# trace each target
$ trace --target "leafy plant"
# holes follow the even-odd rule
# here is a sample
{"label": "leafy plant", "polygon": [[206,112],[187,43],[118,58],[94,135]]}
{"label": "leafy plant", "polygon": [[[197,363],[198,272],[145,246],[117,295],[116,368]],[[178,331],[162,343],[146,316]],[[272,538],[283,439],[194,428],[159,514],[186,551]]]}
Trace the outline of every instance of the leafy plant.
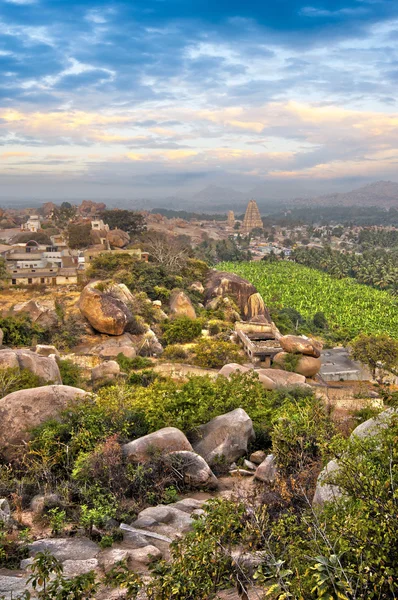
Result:
{"label": "leafy plant", "polygon": [[163,336],[164,339],[167,344],[186,343],[193,341],[201,334],[202,328],[202,321],[199,319],[193,319],[183,316],[168,321],[162,324]]}
{"label": "leafy plant", "polygon": [[215,340],[207,338],[203,338],[195,347],[195,354],[194,363],[200,367],[209,368],[220,368],[226,364],[231,363],[243,363],[245,358],[241,349],[235,344],[231,342]]}

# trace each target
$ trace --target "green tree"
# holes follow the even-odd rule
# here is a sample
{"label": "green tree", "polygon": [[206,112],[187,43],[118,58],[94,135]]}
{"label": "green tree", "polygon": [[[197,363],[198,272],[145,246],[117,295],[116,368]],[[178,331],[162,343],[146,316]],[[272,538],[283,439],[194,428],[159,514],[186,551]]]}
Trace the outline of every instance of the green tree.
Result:
{"label": "green tree", "polygon": [[68,244],[71,249],[79,249],[88,247],[91,243],[90,239],[91,227],[90,223],[70,223],[67,230],[68,236]]}
{"label": "green tree", "polygon": [[146,230],[146,224],[145,219],[141,213],[135,211],[116,209],[114,210],[105,210],[100,213],[100,218],[112,229],[120,229],[134,235],[140,234]]}
{"label": "green tree", "polygon": [[362,335],[353,340],[351,347],[351,354],[352,358],[368,366],[371,370],[373,378],[376,376],[376,371],[379,365],[384,371],[395,372],[398,367],[398,341],[385,334],[375,335]]}

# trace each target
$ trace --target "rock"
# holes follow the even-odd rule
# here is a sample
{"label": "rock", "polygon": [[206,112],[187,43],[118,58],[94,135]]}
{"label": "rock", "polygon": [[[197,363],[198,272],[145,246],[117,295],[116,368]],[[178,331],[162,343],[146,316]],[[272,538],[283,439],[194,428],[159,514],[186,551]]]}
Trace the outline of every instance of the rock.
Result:
{"label": "rock", "polygon": [[129,556],[132,561],[148,565],[161,559],[162,557],[162,552],[155,545],[149,545],[136,549],[130,551]]}
{"label": "rock", "polygon": [[112,248],[123,248],[128,245],[130,241],[130,237],[128,233],[124,231],[119,229],[108,231],[106,237],[109,244]]}
{"label": "rock", "polygon": [[182,291],[172,293],[170,300],[170,311],[172,315],[179,316],[185,316],[191,319],[196,319],[196,313],[191,301],[187,295]]}
{"label": "rock", "polygon": [[26,302],[17,304],[13,307],[12,312],[14,314],[24,314],[28,315],[31,321],[47,329],[50,329],[58,324],[58,318],[55,307],[55,301],[40,302],[32,299]]}
{"label": "rock", "polygon": [[36,540],[28,546],[30,556],[33,557],[39,552],[48,551],[61,562],[69,560],[73,557],[73,561],[85,561],[96,558],[100,550],[97,544],[87,538],[81,537],[73,537],[68,538],[49,538]]}
{"label": "rock", "polygon": [[312,503],[313,506],[322,506],[326,502],[330,502],[341,498],[342,494],[341,489],[337,486],[326,483],[325,482],[326,477],[339,470],[339,463],[335,460],[331,460],[321,472],[318,477],[315,492]]}
{"label": "rock", "polygon": [[1,598],[4,598],[6,600],[13,600],[17,598],[21,597],[28,588],[27,583],[27,576],[14,576],[0,575],[0,592]]}
{"label": "rock", "polygon": [[24,440],[29,439],[29,435],[28,430],[39,425],[50,418],[56,418],[60,411],[66,408],[71,401],[77,398],[81,398],[86,395],[86,391],[69,386],[59,385],[57,386],[47,386],[30,389],[21,390],[10,394],[0,400],[0,446],[8,448],[15,444],[19,444]]}
{"label": "rock", "polygon": [[308,338],[300,336],[290,335],[286,335],[279,338],[280,345],[285,352],[290,353],[297,353],[310,356],[315,358],[319,358],[321,354],[322,347],[322,343],[313,339]]}
{"label": "rock", "polygon": [[256,465],[258,465],[262,463],[265,460],[266,456],[267,456],[265,452],[261,450],[257,450],[250,455],[250,461]]}
{"label": "rock", "polygon": [[256,570],[267,558],[267,553],[263,551],[246,552],[242,552],[239,548],[238,550],[231,550],[231,557],[235,566],[238,566],[239,569],[245,573],[245,576],[251,578]]}
{"label": "rock", "polygon": [[255,478],[266,483],[274,483],[276,476],[276,464],[275,457],[273,454],[269,454],[264,460],[257,468],[255,474]]}
{"label": "rock", "polygon": [[171,506],[189,514],[191,514],[195,511],[201,509],[203,505],[206,501],[205,500],[201,500],[194,498],[184,498],[184,499],[180,500],[173,504]]}
{"label": "rock", "polygon": [[177,463],[176,467],[178,471],[183,473],[184,482],[193,487],[206,487],[213,488],[217,486],[217,479],[204,459],[196,453],[188,451],[179,451],[170,453],[170,456],[175,457]]}
{"label": "rock", "polygon": [[213,465],[218,459],[222,455],[228,464],[229,464],[246,454],[249,442],[253,440],[255,436],[252,422],[250,418],[243,409],[239,408],[228,413],[216,417],[206,424],[200,426],[192,433],[191,438],[195,452],[202,456],[209,465]]}
{"label": "rock", "polygon": [[[312,357],[311,356],[301,355],[298,361],[297,365],[295,369],[295,373],[302,375],[306,377],[313,377],[320,371],[321,365],[321,359]],[[275,364],[279,365],[283,367],[287,353],[283,352],[279,352],[279,353],[275,355],[273,360]]]}
{"label": "rock", "polygon": [[249,469],[250,470],[256,470],[256,465],[252,462],[246,459],[245,458],[243,463],[245,468]]}
{"label": "rock", "polygon": [[249,477],[253,476],[253,472],[245,469],[239,468],[235,469],[233,469],[229,471],[230,475],[233,477]]}
{"label": "rock", "polygon": [[79,307],[81,312],[95,330],[108,335],[120,336],[127,330],[134,320],[128,304],[132,297],[127,287],[121,284],[108,283],[97,281],[88,284],[82,291],[79,302]]}
{"label": "rock", "polygon": [[10,523],[12,519],[11,518],[11,512],[9,504],[7,500],[8,499],[3,498],[1,499],[0,500],[0,522],[1,522],[7,527]]}
{"label": "rock", "polygon": [[310,389],[309,385],[305,383],[305,377],[299,374],[290,372],[280,369],[269,368],[267,369],[260,369],[256,372],[259,374],[260,381],[265,377],[272,381],[274,385],[274,389],[282,387],[296,387],[296,386],[309,388]]}
{"label": "rock", "polygon": [[142,356],[149,356],[151,357],[156,356],[160,356],[163,352],[163,348],[156,335],[150,328],[144,335],[141,342],[140,347],[139,354]]}
{"label": "rock", "polygon": [[4,345],[3,344],[4,337],[4,333],[2,329],[0,327],[0,346]]}
{"label": "rock", "polygon": [[137,462],[145,462],[153,458],[154,453],[160,452],[166,454],[177,451],[188,451],[192,452],[192,447],[185,435],[179,429],[172,427],[166,427],[123,445],[123,452],[130,461]]}
{"label": "rock", "polygon": [[170,505],[159,505],[154,507],[150,507],[140,512],[137,519],[132,525],[136,528],[140,529],[142,528],[150,530],[152,533],[156,533],[174,539],[180,534],[186,533],[192,529],[193,519],[185,512],[177,509]]}
{"label": "rock", "polygon": [[120,368],[119,364],[115,361],[109,360],[111,361],[105,361],[91,370],[91,380],[94,382],[100,380],[108,380],[113,379],[120,374]]}
{"label": "rock", "polygon": [[50,493],[52,494],[38,495],[34,496],[30,504],[30,508],[34,514],[39,514],[43,513],[44,509],[59,507],[62,505],[61,497],[54,493]]}
{"label": "rock", "polygon": [[205,292],[205,303],[209,303],[213,299],[219,296],[223,297],[228,296],[232,297],[236,302],[240,310],[241,314],[246,320],[251,320],[254,316],[263,315],[271,323],[270,315],[261,296],[255,287],[248,281],[234,274],[225,272],[216,271],[212,271],[206,283]]}
{"label": "rock", "polygon": [[55,355],[56,357],[60,356],[58,351],[55,346],[51,345],[47,345],[38,344],[35,348],[35,353],[41,356],[48,357],[51,355]]}
{"label": "rock", "polygon": [[351,437],[355,437],[362,438],[374,435],[380,432],[380,430],[385,429],[388,425],[390,418],[394,415],[398,415],[398,409],[394,408],[389,408],[375,417],[367,420],[356,427],[351,434]]}
{"label": "rock", "polygon": [[197,282],[192,283],[189,288],[191,290],[199,293],[202,294],[204,293],[205,289],[203,285],[200,281],[195,281]]}
{"label": "rock", "polygon": [[68,559],[63,562],[63,577],[70,578],[82,575],[94,570],[98,567],[98,560],[95,558],[91,558],[89,559],[80,560],[78,559]]}
{"label": "rock", "polygon": [[101,567],[105,572],[107,572],[114,567],[116,563],[125,560],[129,563],[131,550],[122,548],[107,548],[99,555],[98,560]]}
{"label": "rock", "polygon": [[116,358],[120,354],[126,357],[131,359],[136,357],[136,351],[133,346],[114,346],[108,345],[100,352],[99,356],[102,358],[109,359]]}
{"label": "rock", "polygon": [[47,357],[41,356],[29,350],[21,349],[16,350],[6,349],[2,349],[0,352],[0,369],[13,368],[26,369],[41,378],[44,382],[62,383],[61,377],[58,365],[55,357]]}
{"label": "rock", "polygon": [[248,367],[235,363],[230,363],[225,365],[219,370],[218,374],[228,378],[234,373],[238,372],[241,373],[246,373],[252,370]]}

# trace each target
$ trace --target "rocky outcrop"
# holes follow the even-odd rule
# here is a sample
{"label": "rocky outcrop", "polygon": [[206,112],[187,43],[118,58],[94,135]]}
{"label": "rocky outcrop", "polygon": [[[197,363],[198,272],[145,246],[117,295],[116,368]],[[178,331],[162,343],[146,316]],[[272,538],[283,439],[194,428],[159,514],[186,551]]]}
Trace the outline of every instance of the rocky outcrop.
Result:
{"label": "rocky outcrop", "polygon": [[279,337],[279,342],[284,352],[291,353],[295,353],[311,356],[309,357],[319,358],[321,354],[322,346],[321,342],[316,340],[300,336],[289,335]]}
{"label": "rocky outcrop", "polygon": [[180,451],[188,451],[192,452],[192,447],[185,435],[178,429],[174,427],[166,427],[123,445],[123,453],[131,462],[146,462],[152,458],[154,454],[159,452],[167,454],[171,452]]}
{"label": "rocky outcrop", "polygon": [[123,248],[128,245],[130,241],[130,237],[128,233],[122,230],[118,229],[114,229],[107,232],[107,236],[106,237],[109,244],[112,248]]}
{"label": "rocky outcrop", "polygon": [[79,307],[81,312],[95,330],[101,333],[117,336],[122,335],[129,327],[133,321],[133,316],[128,305],[132,298],[132,296],[127,287],[122,284],[106,283],[97,281],[89,284],[82,291],[79,302]]}
{"label": "rocky outcrop", "polygon": [[191,301],[187,295],[182,291],[177,291],[171,295],[170,300],[170,311],[172,315],[179,316],[185,316],[191,319],[196,319],[196,313]]}
{"label": "rocky outcrop", "polygon": [[259,480],[265,483],[274,483],[276,476],[276,464],[275,457],[272,453],[265,458],[257,468],[255,472],[255,479]]}
{"label": "rocky outcrop", "polygon": [[60,383],[62,382],[58,365],[55,357],[47,356],[49,357],[41,356],[29,350],[21,349],[16,350],[6,349],[0,349],[0,369],[14,368],[27,369],[40,378],[45,382]]}
{"label": "rocky outcrop", "polygon": [[48,357],[52,355],[54,355],[58,358],[60,356],[58,351],[55,346],[51,345],[38,344],[35,348],[35,353],[41,356]]}
{"label": "rocky outcrop", "polygon": [[55,303],[52,301],[41,302],[32,299],[26,302],[17,304],[13,307],[12,314],[26,314],[32,322],[37,324],[44,328],[51,328],[58,324],[58,317],[55,308]]}
{"label": "rocky outcrop", "polygon": [[119,364],[115,361],[109,360],[111,361],[105,361],[99,365],[93,368],[91,372],[91,380],[94,382],[101,380],[111,380],[116,378],[121,372]]}
{"label": "rocky outcrop", "polygon": [[81,398],[86,395],[86,392],[78,388],[61,385],[55,385],[17,391],[6,396],[0,400],[0,447],[9,448],[25,440],[29,439],[29,430],[39,425],[50,418],[56,418],[60,411],[66,408],[69,403],[77,398]]}
{"label": "rocky outcrop", "polygon": [[267,321],[271,322],[270,315],[261,296],[253,284],[246,280],[234,274],[225,272],[213,271],[208,278],[205,289],[205,302],[208,303],[213,299],[217,297],[230,297],[236,302],[243,318],[248,321],[259,315],[266,317]]}
{"label": "rocky outcrop", "polygon": [[169,454],[176,462],[175,468],[182,473],[185,483],[192,487],[206,487],[213,488],[217,486],[217,479],[204,459],[199,455],[190,451],[176,451]]}
{"label": "rocky outcrop", "polygon": [[243,409],[239,408],[228,413],[216,417],[206,424],[200,426],[189,436],[195,452],[202,456],[210,466],[217,462],[222,456],[228,465],[247,453],[248,445],[255,437],[253,426],[251,419]]}
{"label": "rocky outcrop", "polygon": [[[310,356],[302,355],[297,355],[298,357],[297,363],[294,368],[294,372],[309,378],[313,377],[320,371],[321,365],[321,360]],[[286,358],[290,355],[285,352],[280,352],[275,355],[273,360],[274,364],[284,367]]]}

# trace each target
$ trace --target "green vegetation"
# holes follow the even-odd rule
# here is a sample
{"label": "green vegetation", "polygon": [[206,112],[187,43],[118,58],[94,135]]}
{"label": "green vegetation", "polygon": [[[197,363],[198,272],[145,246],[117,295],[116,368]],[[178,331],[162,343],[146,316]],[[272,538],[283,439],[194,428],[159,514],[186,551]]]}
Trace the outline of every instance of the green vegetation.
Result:
{"label": "green vegetation", "polygon": [[67,233],[68,237],[68,244],[70,248],[74,249],[78,249],[87,248],[91,243],[91,223],[71,223],[68,227]]}
{"label": "green vegetation", "polygon": [[0,399],[13,392],[25,389],[29,389],[42,386],[47,385],[45,381],[27,369],[11,368],[4,369],[0,369]]}
{"label": "green vegetation", "polygon": [[312,319],[316,313],[322,312],[326,318],[332,331],[338,339],[349,340],[362,333],[369,334],[385,333],[398,340],[398,302],[388,292],[374,289],[357,283],[350,279],[336,279],[331,276],[310,268],[290,262],[267,263],[261,262],[254,263],[222,263],[218,268],[236,273],[252,282],[258,289],[268,306],[275,309],[288,308],[297,311],[307,319]]}
{"label": "green vegetation", "polygon": [[200,319],[193,319],[183,316],[181,317],[177,317],[162,324],[163,338],[167,344],[186,343],[193,341],[201,335],[203,324]]}
{"label": "green vegetation", "polygon": [[245,359],[245,356],[242,350],[236,344],[229,341],[222,341],[206,338],[204,338],[198,342],[194,349],[195,355],[194,363],[199,366],[205,368],[219,369],[226,364],[231,363],[243,363]]}
{"label": "green vegetation", "polygon": [[136,235],[141,233],[146,230],[146,226],[145,219],[141,213],[129,210],[113,209],[115,210],[105,210],[100,213],[100,218],[112,229],[119,229],[127,232],[131,235]]}
{"label": "green vegetation", "polygon": [[46,332],[42,327],[32,322],[29,317],[22,315],[18,316],[0,317],[0,327],[4,333],[4,337],[3,341],[4,345],[15,347],[26,346],[30,346],[35,342],[46,341]]}
{"label": "green vegetation", "polygon": [[74,387],[81,387],[82,383],[82,370],[80,366],[70,360],[62,359],[58,361],[58,364],[62,380],[62,384]]}
{"label": "green vegetation", "polygon": [[375,378],[377,368],[380,367],[380,371],[397,372],[398,368],[398,341],[391,338],[388,335],[383,334],[379,335],[361,335],[354,339],[351,345],[351,354],[353,358],[368,366],[371,370],[373,378]]}

